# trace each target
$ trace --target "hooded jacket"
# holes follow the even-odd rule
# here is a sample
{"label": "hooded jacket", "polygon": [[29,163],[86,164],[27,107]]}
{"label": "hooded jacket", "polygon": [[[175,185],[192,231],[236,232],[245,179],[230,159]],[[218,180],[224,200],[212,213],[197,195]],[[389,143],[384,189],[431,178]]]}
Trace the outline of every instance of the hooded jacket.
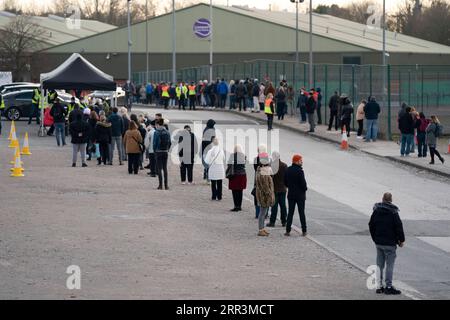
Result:
{"label": "hooded jacket", "polygon": [[214,127],[216,123],[214,120],[211,119],[207,121],[206,127],[203,132],[202,141],[202,157],[206,156],[205,151],[205,150],[211,143],[216,134],[215,132],[215,128]]}
{"label": "hooded jacket", "polygon": [[71,136],[71,143],[76,144],[83,144],[88,142],[89,140],[89,134],[90,130],[89,126],[86,122],[82,120],[82,115],[77,113],[77,117],[75,121],[74,121],[70,124],[69,129]]}
{"label": "hooded jacket", "polygon": [[268,208],[273,206],[275,202],[274,187],[273,181],[271,175],[274,175],[270,166],[264,166],[257,169],[256,178],[256,196],[257,202],[259,206],[264,208]]}
{"label": "hooded jacket", "polygon": [[390,203],[383,203],[376,203],[374,206],[372,215],[370,219],[369,226],[370,233],[373,241],[376,245],[396,246],[400,242],[405,242],[405,237],[401,220],[398,213],[399,209],[394,205]]}
{"label": "hooded jacket", "polygon": [[112,131],[111,124],[107,122],[105,122],[97,121],[95,128],[95,141],[98,143],[105,143],[110,144],[112,140]]}

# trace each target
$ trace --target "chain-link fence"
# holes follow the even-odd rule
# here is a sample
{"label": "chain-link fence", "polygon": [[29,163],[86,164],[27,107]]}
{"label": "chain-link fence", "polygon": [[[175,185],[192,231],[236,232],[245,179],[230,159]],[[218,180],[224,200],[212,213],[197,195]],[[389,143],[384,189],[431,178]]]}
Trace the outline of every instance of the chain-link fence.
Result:
{"label": "chain-link fence", "polygon": [[[397,124],[397,115],[403,101],[411,106],[415,106],[417,111],[423,111],[427,117],[433,114],[438,116],[445,127],[450,127],[450,65],[441,66],[419,65],[391,65],[384,67],[380,65],[343,65],[315,64],[313,68],[312,84],[314,88],[321,87],[323,99],[322,116],[327,118],[328,108],[328,101],[335,91],[347,94],[353,102],[355,108],[362,99],[366,99],[370,96],[375,96],[382,107],[382,112],[379,125],[381,134],[388,138],[398,133]],[[309,89],[309,64],[300,63],[296,66],[294,61],[254,60],[238,63],[213,65],[213,77],[229,80],[236,80],[250,78],[255,78],[261,81],[270,81],[276,84],[284,79],[297,90],[302,87]],[[206,65],[182,69],[177,72],[177,80],[188,82],[209,79],[209,66]],[[169,81],[172,79],[172,70],[167,70],[149,72],[148,79],[145,72],[138,72],[133,74],[134,83]],[[295,114],[299,111],[291,105],[291,114]],[[383,83],[386,83],[386,90],[383,90]]]}

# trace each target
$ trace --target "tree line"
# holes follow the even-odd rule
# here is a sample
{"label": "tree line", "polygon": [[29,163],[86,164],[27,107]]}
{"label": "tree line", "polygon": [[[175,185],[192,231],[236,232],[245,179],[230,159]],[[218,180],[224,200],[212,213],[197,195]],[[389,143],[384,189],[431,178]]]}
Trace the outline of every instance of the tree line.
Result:
{"label": "tree line", "polygon": [[[388,14],[386,20],[386,26],[388,30],[442,44],[446,45],[450,45],[450,2],[445,0],[433,0],[429,1],[413,0],[405,0],[393,13]],[[368,13],[369,6],[375,6],[380,10],[380,1],[368,0],[362,1],[355,1],[345,6],[331,5],[320,5],[313,11],[320,14],[326,14],[338,17],[360,23],[365,24],[372,13]]]}

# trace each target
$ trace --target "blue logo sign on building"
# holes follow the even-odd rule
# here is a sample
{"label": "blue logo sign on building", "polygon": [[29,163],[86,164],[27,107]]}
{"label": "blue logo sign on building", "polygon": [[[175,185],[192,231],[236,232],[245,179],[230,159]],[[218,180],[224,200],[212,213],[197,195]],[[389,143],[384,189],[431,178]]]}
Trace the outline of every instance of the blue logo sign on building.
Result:
{"label": "blue logo sign on building", "polygon": [[193,26],[193,30],[195,35],[199,38],[204,39],[209,38],[211,35],[211,22],[207,19],[203,18],[196,20]]}

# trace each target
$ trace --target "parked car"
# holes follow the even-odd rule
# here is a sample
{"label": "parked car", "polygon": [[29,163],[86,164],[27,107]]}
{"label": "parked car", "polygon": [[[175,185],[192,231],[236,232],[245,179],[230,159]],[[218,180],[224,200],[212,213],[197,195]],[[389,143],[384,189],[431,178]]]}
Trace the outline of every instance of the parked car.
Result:
{"label": "parked car", "polygon": [[[97,90],[92,92],[92,93],[88,95],[88,98],[102,99],[104,101],[108,101],[109,104],[110,102],[111,96],[111,92],[109,91],[101,91]],[[116,91],[115,96],[117,99],[117,104],[123,106],[124,104],[125,91],[120,87],[117,87]]]}
{"label": "parked car", "polygon": [[19,91],[28,90],[40,89],[40,84],[22,84],[24,85],[20,85],[8,86],[2,89],[2,91],[0,91],[0,93],[3,97],[3,95],[11,92]]}
{"label": "parked car", "polygon": [[[30,116],[32,105],[32,99],[34,91],[29,89],[28,90],[18,91],[6,93],[3,97],[5,104],[5,110],[4,115],[8,120],[12,120],[16,121],[23,117],[27,118]],[[62,100],[62,104],[66,106],[71,102],[71,95],[69,94],[62,93],[57,96]],[[76,103],[80,103],[78,99],[75,99]]]}
{"label": "parked car", "polygon": [[35,85],[35,83],[27,82],[16,82],[12,83],[0,85],[0,94],[5,88],[12,87],[22,85]]}

